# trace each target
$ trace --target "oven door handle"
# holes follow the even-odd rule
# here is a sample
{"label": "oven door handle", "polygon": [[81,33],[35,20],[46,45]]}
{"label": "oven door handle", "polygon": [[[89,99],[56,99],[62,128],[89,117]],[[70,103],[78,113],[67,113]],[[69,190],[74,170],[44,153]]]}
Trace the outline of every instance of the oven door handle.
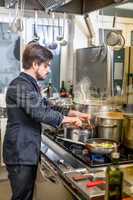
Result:
{"label": "oven door handle", "polygon": [[45,176],[50,182],[51,180],[51,182],[56,184],[58,181],[56,177],[51,175],[52,176]]}

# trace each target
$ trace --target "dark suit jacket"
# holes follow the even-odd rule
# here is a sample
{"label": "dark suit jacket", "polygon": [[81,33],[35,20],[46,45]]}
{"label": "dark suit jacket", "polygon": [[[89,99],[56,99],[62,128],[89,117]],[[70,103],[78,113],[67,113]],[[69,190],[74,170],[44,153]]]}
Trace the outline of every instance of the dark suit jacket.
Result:
{"label": "dark suit jacket", "polygon": [[5,164],[16,164],[33,165],[38,163],[39,159],[41,139],[41,122],[52,125],[52,126],[57,127],[59,126],[63,119],[63,115],[59,112],[50,107],[47,100],[44,98],[42,98],[36,80],[26,73],[22,72],[18,77],[11,82],[8,88],[6,96],[7,112],[8,119],[6,132],[4,140],[3,151],[3,156]]}

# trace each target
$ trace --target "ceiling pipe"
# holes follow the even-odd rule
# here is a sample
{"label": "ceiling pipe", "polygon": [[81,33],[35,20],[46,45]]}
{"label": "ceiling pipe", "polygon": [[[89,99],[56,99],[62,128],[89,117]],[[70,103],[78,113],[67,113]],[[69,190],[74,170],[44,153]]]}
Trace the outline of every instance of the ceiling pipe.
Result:
{"label": "ceiling pipe", "polygon": [[89,33],[89,41],[88,42],[89,46],[94,46],[93,42],[94,36],[95,35],[93,30],[92,25],[90,18],[91,17],[87,14],[85,15],[84,16],[84,20]]}

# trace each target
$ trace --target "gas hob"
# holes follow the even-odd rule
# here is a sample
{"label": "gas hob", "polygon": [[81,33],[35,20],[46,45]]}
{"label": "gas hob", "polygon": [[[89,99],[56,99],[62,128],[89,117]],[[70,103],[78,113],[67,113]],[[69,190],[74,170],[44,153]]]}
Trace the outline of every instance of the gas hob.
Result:
{"label": "gas hob", "polygon": [[[90,167],[95,167],[106,166],[110,164],[111,164],[111,156],[108,154],[103,155],[99,154],[90,153],[85,147],[85,146],[81,144],[77,144],[71,141],[63,140],[63,138],[57,137],[56,136],[55,141],[58,144],[67,151],[84,163],[88,165]],[[120,156],[119,163],[120,165],[124,164],[128,164],[133,163],[133,152],[131,150],[127,149],[123,146],[120,146],[119,148]]]}

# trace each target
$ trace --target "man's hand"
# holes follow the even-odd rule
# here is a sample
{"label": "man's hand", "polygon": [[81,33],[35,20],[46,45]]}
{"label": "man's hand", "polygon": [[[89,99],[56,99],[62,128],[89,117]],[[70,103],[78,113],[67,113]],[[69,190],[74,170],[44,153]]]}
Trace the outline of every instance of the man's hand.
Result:
{"label": "man's hand", "polygon": [[63,123],[69,123],[71,125],[72,124],[78,127],[81,127],[82,125],[82,120],[78,117],[70,117],[64,116],[64,118],[62,122]]}
{"label": "man's hand", "polygon": [[74,117],[78,117],[81,121],[87,121],[87,122],[91,119],[91,115],[86,113],[78,112],[80,111],[70,110],[68,114],[68,116]]}
{"label": "man's hand", "polygon": [[87,122],[91,119],[91,115],[89,114],[84,113],[80,113],[79,116],[79,118],[83,121],[87,121]]}

